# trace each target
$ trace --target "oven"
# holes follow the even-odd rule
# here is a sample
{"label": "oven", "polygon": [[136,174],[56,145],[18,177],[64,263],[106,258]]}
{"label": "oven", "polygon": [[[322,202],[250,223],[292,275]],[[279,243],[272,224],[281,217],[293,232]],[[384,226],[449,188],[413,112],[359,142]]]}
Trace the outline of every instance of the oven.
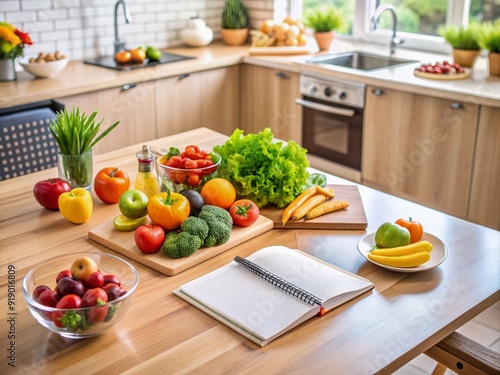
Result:
{"label": "oven", "polygon": [[304,74],[300,78],[300,88],[301,98],[295,101],[302,106],[302,144],[308,151],[311,166],[322,169],[342,177],[359,182],[361,178],[361,156],[363,121],[363,112],[365,97],[365,85],[361,83],[349,82],[330,77],[312,76]]}

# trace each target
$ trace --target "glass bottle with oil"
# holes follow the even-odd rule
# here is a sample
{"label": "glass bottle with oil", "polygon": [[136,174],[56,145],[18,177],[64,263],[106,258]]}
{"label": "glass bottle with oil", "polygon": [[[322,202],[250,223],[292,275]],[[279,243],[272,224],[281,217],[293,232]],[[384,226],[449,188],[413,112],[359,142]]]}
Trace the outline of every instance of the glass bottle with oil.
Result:
{"label": "glass bottle with oil", "polygon": [[141,151],[137,152],[136,156],[138,160],[138,172],[136,177],[135,184],[134,188],[143,191],[149,198],[156,194],[158,194],[160,191],[159,183],[155,167],[155,155],[153,154],[149,145],[143,145]]}

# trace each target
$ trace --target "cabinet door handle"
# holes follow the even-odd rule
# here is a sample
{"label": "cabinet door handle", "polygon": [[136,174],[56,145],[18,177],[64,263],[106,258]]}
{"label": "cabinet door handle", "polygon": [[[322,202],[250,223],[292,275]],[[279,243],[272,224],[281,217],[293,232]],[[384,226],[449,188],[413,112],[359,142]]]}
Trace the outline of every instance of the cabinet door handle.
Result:
{"label": "cabinet door handle", "polygon": [[178,76],[179,80],[181,80],[189,77],[191,75],[188,73],[186,74],[182,74]]}
{"label": "cabinet door handle", "polygon": [[385,92],[381,89],[373,89],[372,92],[374,95],[379,96],[383,95],[384,93]]}
{"label": "cabinet door handle", "polygon": [[126,84],[122,86],[122,91],[127,91],[132,89],[136,87],[138,85],[134,83],[130,83],[132,84]]}
{"label": "cabinet door handle", "polygon": [[451,103],[450,106],[451,109],[463,109],[464,107],[462,103],[454,102],[456,103]]}
{"label": "cabinet door handle", "polygon": [[289,78],[289,77],[286,73],[282,72],[276,72],[275,75],[277,78],[284,79]]}

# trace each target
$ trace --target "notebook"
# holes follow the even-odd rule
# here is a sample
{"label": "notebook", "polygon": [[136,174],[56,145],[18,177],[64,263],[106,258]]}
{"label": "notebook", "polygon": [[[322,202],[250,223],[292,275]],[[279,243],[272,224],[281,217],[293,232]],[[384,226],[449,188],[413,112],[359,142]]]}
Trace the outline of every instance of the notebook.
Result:
{"label": "notebook", "polygon": [[369,280],[331,265],[300,251],[281,246],[272,246],[261,249],[246,258],[236,257],[234,261],[220,268],[183,285],[174,291],[175,294],[257,344],[262,346],[314,316],[321,315],[375,287]]}

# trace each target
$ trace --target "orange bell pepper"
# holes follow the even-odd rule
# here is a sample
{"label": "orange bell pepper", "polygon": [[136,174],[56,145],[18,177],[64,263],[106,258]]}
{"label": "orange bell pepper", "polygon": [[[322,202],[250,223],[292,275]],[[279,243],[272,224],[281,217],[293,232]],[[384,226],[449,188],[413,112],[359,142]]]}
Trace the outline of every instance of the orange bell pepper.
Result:
{"label": "orange bell pepper", "polygon": [[150,198],[147,207],[148,214],[154,224],[161,226],[164,230],[173,230],[179,228],[182,222],[189,216],[190,206],[188,199],[181,194],[169,191],[154,195]]}

